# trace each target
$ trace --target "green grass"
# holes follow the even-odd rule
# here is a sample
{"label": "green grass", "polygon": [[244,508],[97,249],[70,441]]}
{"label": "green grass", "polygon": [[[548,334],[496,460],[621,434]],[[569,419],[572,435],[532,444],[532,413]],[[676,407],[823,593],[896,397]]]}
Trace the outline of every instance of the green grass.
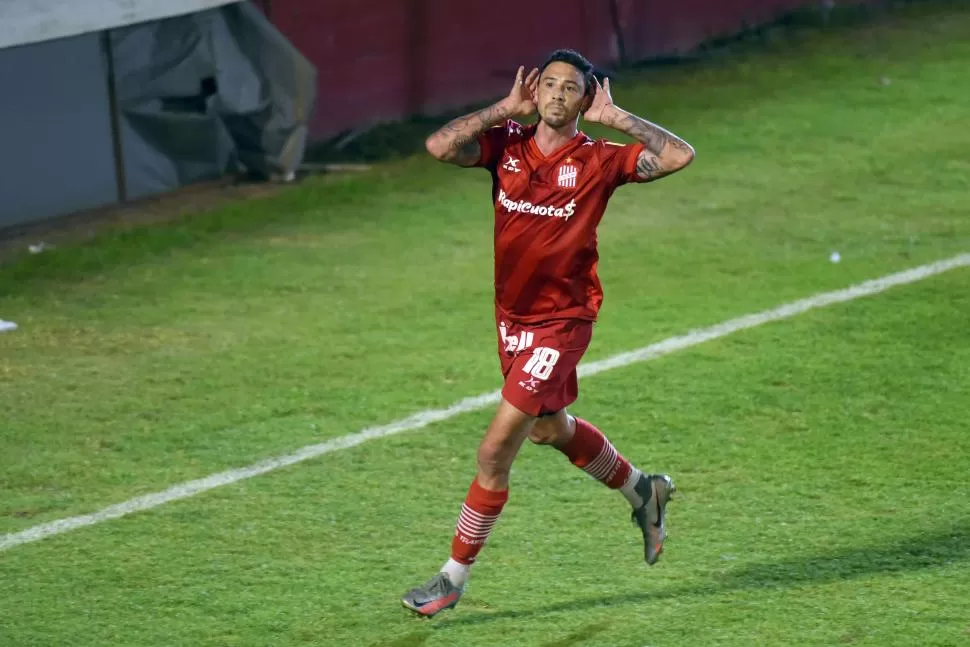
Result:
{"label": "green grass", "polygon": [[[882,294],[810,313],[586,380],[574,412],[595,421],[638,465],[672,473],[683,494],[670,508],[670,541],[661,565],[646,569],[622,500],[591,481],[554,452],[528,446],[514,468],[512,498],[456,611],[431,622],[416,622],[397,606],[397,596],[441,565],[489,410],[324,457],[167,506],[0,553],[0,645],[529,645],[957,645],[970,643],[970,439],[965,432],[970,410],[970,270],[956,271]],[[416,155],[360,175],[315,178],[280,193],[169,223],[120,231],[0,267],[0,317],[18,322],[21,330],[0,335],[0,533],[78,514],[499,387],[491,317],[491,227],[487,174],[453,169]],[[619,190],[599,232],[605,305],[587,360],[599,359],[699,327],[970,250],[970,83],[970,8],[908,7],[868,27],[804,32],[790,42],[716,63],[627,72],[613,87],[617,103],[671,128],[695,145],[699,157],[687,171],[652,185]]]}

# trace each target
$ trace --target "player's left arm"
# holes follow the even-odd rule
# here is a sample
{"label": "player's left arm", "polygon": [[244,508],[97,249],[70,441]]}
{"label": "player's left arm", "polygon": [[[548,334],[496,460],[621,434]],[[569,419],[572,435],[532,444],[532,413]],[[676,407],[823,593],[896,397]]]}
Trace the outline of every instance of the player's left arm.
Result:
{"label": "player's left arm", "polygon": [[662,127],[626,111],[615,105],[610,94],[609,78],[602,85],[596,79],[596,93],[590,106],[584,114],[585,121],[600,123],[624,133],[644,144],[644,149],[639,153],[636,164],[636,174],[640,181],[651,181],[673,173],[684,168],[693,160],[695,153],[693,147],[684,140]]}

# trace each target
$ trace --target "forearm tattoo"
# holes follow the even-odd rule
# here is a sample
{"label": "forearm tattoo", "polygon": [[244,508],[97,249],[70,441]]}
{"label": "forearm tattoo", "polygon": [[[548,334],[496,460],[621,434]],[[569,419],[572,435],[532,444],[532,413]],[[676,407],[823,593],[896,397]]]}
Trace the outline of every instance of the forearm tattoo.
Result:
{"label": "forearm tattoo", "polygon": [[495,104],[477,112],[453,120],[444,126],[435,133],[435,137],[445,139],[450,158],[457,159],[465,158],[478,153],[477,139],[479,135],[489,128],[500,123],[509,117],[511,111],[499,104]]}
{"label": "forearm tattoo", "polygon": [[658,156],[662,153],[665,147],[672,139],[676,139],[671,133],[660,127],[634,115],[628,115],[613,121],[610,126],[642,142],[653,155]]}
{"label": "forearm tattoo", "polygon": [[[645,148],[640,154],[637,160],[636,169],[638,176],[644,179],[653,179],[671,172],[681,167],[682,163],[671,168],[670,152],[676,152],[675,160],[685,154],[689,159],[693,154],[691,147],[684,141],[663,128],[644,119],[628,113],[621,113],[610,119],[607,125],[632,137],[644,144]],[[665,150],[666,154],[668,164],[665,164]]]}

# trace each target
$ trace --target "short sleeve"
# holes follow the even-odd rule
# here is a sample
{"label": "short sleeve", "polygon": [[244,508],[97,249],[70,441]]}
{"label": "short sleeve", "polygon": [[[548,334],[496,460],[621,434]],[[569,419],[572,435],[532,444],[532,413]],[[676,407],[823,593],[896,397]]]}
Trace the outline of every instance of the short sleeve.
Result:
{"label": "short sleeve", "polygon": [[479,135],[478,139],[481,149],[481,156],[477,165],[492,170],[497,167],[511,135],[522,133],[522,127],[517,122],[510,120],[504,124],[492,127]]}
{"label": "short sleeve", "polygon": [[636,168],[639,155],[645,148],[643,143],[627,144],[621,144],[604,140],[599,140],[602,147],[600,155],[602,172],[606,180],[615,188],[627,183],[640,181]]}

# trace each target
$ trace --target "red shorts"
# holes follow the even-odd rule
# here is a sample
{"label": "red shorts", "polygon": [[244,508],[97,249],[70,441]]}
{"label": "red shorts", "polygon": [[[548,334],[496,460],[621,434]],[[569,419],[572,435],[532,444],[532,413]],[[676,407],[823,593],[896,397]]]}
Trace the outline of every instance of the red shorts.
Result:
{"label": "red shorts", "polygon": [[503,398],[523,412],[536,416],[553,413],[573,403],[578,395],[578,381],[576,368],[591,341],[593,322],[579,319],[564,319],[529,325],[517,323],[497,311],[498,350],[505,382],[502,391]]}

